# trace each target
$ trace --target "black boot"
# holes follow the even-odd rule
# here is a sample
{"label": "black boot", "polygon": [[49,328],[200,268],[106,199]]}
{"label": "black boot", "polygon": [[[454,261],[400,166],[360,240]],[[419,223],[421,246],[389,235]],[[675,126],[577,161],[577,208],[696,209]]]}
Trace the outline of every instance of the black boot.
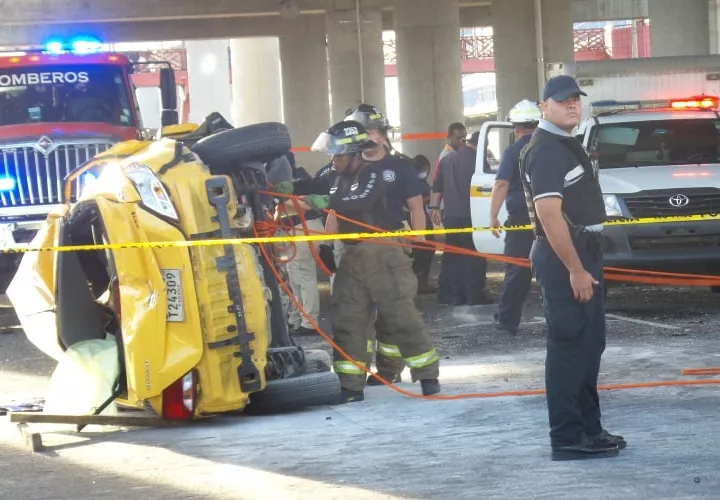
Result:
{"label": "black boot", "polygon": [[364,400],[364,391],[354,391],[344,388],[342,388],[338,399],[337,404],[344,404],[354,402],[359,402]]}
{"label": "black boot", "polygon": [[552,461],[578,460],[600,458],[614,457],[619,454],[619,450],[618,446],[607,441],[597,441],[587,437],[578,443],[571,445],[552,448]]}
{"label": "black boot", "polygon": [[610,434],[607,430],[603,429],[601,433],[590,437],[590,439],[597,443],[603,443],[617,446],[619,450],[626,448],[627,444],[623,436]]}
{"label": "black boot", "polygon": [[428,379],[426,380],[421,380],[422,392],[424,396],[428,396],[439,393],[441,390],[439,382],[437,379]]}
{"label": "black boot", "polygon": [[[397,383],[401,383],[402,379],[400,374],[394,375],[377,372],[377,375],[384,379],[386,381],[392,384]],[[367,381],[367,385],[372,386],[378,386],[385,384],[371,375],[369,375]]]}

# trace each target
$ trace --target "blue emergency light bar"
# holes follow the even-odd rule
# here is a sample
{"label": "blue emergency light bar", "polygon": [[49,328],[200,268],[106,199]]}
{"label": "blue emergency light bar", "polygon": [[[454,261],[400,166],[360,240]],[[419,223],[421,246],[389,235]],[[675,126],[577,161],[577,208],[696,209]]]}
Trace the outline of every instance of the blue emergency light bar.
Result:
{"label": "blue emergency light bar", "polygon": [[16,183],[14,178],[5,176],[1,176],[0,179],[0,192],[7,192],[15,190]]}
{"label": "blue emergency light bar", "polygon": [[713,96],[708,96],[702,95],[681,99],[674,99],[622,101],[613,100],[595,101],[590,104],[590,111],[593,116],[604,114],[615,113],[625,111],[631,111],[655,109],[676,110],[703,110],[712,111],[717,110],[720,103],[720,98]]}
{"label": "blue emergency light bar", "polygon": [[102,42],[94,38],[90,37],[80,36],[69,41],[57,40],[52,40],[45,43],[44,48],[44,52],[51,54],[73,53],[76,54],[92,54],[101,52],[103,50],[103,46]]}

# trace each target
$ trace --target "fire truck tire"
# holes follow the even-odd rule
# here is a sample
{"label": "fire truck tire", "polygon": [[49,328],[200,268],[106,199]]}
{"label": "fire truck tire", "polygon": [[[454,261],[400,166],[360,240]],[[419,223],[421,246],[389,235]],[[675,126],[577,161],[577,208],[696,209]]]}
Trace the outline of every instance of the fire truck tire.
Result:
{"label": "fire truck tire", "polygon": [[291,141],[288,129],[284,124],[275,122],[263,122],[220,132],[200,140],[191,148],[211,169],[215,174],[229,174],[240,164],[255,161],[268,162],[277,158],[288,152],[291,147]]}
{"label": "fire truck tire", "polygon": [[7,254],[0,256],[0,294],[4,294],[7,290],[18,269],[22,255],[20,254]]}
{"label": "fire truck tire", "polygon": [[251,414],[259,414],[276,413],[300,410],[307,407],[329,405],[336,404],[339,399],[341,388],[339,378],[335,372],[322,372],[320,373],[312,373],[290,378],[276,380],[269,382],[264,390],[250,395],[251,401],[244,409],[244,413]]}

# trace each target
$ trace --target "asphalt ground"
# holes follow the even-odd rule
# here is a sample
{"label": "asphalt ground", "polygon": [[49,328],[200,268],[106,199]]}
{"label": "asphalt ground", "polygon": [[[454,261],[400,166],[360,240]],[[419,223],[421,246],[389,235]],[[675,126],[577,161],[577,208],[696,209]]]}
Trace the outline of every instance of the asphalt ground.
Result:
{"label": "asphalt ground", "polygon": [[[225,417],[187,427],[167,429],[136,429],[98,434],[67,431],[44,435],[50,450],[34,455],[22,449],[11,424],[0,425],[0,499],[101,498],[112,496],[125,498],[348,499],[416,498],[431,499],[551,498],[555,499],[720,498],[720,385],[700,385],[621,389],[600,392],[605,427],[626,437],[629,446],[616,458],[570,462],[550,462],[545,398],[541,395],[492,397],[449,401],[427,401],[404,396],[387,387],[367,387],[365,401],[341,406],[313,408],[289,414],[257,417]],[[607,302],[608,345],[601,369],[601,385],[700,380],[713,377],[682,375],[682,368],[720,367],[720,296],[704,288],[662,287],[611,287]],[[441,378],[444,394],[487,393],[543,389],[545,329],[536,288],[527,302],[522,330],[514,338],[492,328],[493,306],[455,307],[438,305],[433,296],[418,296],[417,303],[441,354]],[[26,341],[10,308],[0,308],[0,326],[10,333],[0,334],[0,403],[42,398],[55,364]],[[298,339],[305,347],[330,349],[319,336]],[[330,332],[326,282],[322,284],[324,303],[321,326]],[[416,394],[421,391],[405,372],[401,387]],[[497,290],[502,275],[491,265],[490,288]]]}

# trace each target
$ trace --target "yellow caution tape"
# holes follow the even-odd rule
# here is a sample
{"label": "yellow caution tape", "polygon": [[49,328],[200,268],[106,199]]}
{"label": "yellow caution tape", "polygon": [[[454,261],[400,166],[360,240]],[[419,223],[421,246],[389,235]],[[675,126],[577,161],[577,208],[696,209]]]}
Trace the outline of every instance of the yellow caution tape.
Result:
{"label": "yellow caution tape", "polygon": [[[235,238],[231,239],[215,239],[180,241],[141,242],[132,243],[77,245],[37,248],[26,246],[11,246],[0,249],[0,254],[8,254],[52,251],[63,252],[141,248],[195,247],[228,245],[262,243],[266,244],[292,242],[365,239],[452,234],[475,232],[531,230],[531,225],[515,226],[454,228],[450,229],[414,230],[337,234],[330,234],[326,233],[310,235]],[[611,221],[604,223],[604,226],[614,226],[677,222],[696,222],[720,219],[720,214],[713,213],[683,216],[657,217]]]}

